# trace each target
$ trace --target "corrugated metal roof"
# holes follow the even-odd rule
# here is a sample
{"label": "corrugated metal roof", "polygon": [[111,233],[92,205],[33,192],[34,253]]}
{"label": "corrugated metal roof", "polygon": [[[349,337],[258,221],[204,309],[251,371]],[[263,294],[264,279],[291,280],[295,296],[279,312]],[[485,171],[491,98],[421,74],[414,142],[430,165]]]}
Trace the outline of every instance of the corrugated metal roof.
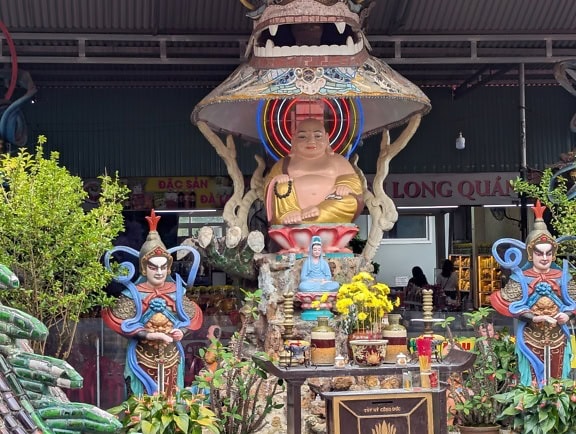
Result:
{"label": "corrugated metal roof", "polygon": [[[485,87],[458,100],[453,98],[450,89],[444,88],[426,89],[426,93],[434,104],[431,112],[423,118],[420,127],[405,149],[392,160],[390,166],[390,173],[501,172],[519,172],[521,146],[519,96],[519,89],[514,87]],[[540,170],[558,161],[560,153],[570,151],[576,144],[574,134],[570,133],[569,127],[570,119],[576,111],[576,99],[559,87],[531,87],[526,89],[526,119],[527,163],[530,168]],[[360,151],[360,166],[367,173],[373,173],[378,155],[380,137],[367,139]],[[460,131],[466,139],[466,148],[461,151],[455,149],[455,140]]]}
{"label": "corrugated metal roof", "polygon": [[[224,67],[211,74],[211,86],[222,82],[234,67],[243,61],[244,47],[252,28],[252,24],[239,0],[0,0],[0,18],[7,25],[15,40],[23,67],[31,72],[39,86],[54,85],[59,70],[76,70],[87,64],[107,64],[110,72],[118,65],[140,64],[140,70],[150,72],[156,85],[161,86],[165,81],[182,82],[182,86],[190,86],[192,80],[159,69],[168,63],[172,65],[182,64],[194,79],[198,72],[201,85],[207,84],[202,75],[202,68],[219,65]],[[400,72],[419,85],[451,85],[455,82],[462,83],[478,70],[497,63],[527,62],[527,81],[537,83],[550,82],[552,76],[545,77],[537,71],[551,70],[551,65],[560,57],[576,56],[576,2],[572,0],[376,0],[366,23],[367,32],[375,56],[384,58]],[[49,80],[44,81],[43,71],[38,64],[52,64],[54,69]],[[75,82],[64,73],[59,82],[84,86],[84,81]],[[125,85],[124,80],[115,83],[114,74],[110,73],[104,80],[112,85]],[[514,74],[506,74],[497,81],[509,82]],[[423,65],[434,71],[433,78],[429,78]],[[165,58],[161,57],[160,40],[165,46]],[[4,47],[0,62],[8,60]],[[445,65],[441,74],[437,65]],[[476,48],[472,42],[479,37]],[[498,39],[485,39],[490,36]]]}
{"label": "corrugated metal roof", "polygon": [[[195,126],[190,121],[190,114],[193,108],[207,92],[200,89],[141,89],[112,88],[64,89],[41,89],[37,95],[37,103],[26,107],[26,116],[29,128],[29,141],[31,145],[39,134],[47,135],[48,141],[44,147],[47,152],[58,150],[61,163],[74,173],[85,178],[95,177],[105,172],[112,173],[119,170],[122,177],[158,176],[215,176],[228,174],[225,164]],[[254,153],[263,154],[263,147],[247,144],[237,139],[239,165],[249,174],[255,169]]]}
{"label": "corrugated metal roof", "polygon": [[441,0],[411,0],[398,2],[392,1],[377,2],[370,16],[368,33],[384,33],[388,30],[383,24],[392,20],[395,13],[394,5],[398,5],[398,18],[394,30],[395,34],[542,34],[573,33],[576,20],[576,6],[572,0]]}
{"label": "corrugated metal roof", "polygon": [[250,21],[245,16],[245,10],[239,2],[231,0],[212,0],[206,1],[192,0],[46,0],[0,0],[0,12],[2,20],[15,32],[111,33],[157,34],[219,33],[250,33]]}
{"label": "corrugated metal roof", "polygon": [[[230,0],[16,0],[0,0],[1,19],[15,32],[67,32],[90,33],[183,34],[199,33],[248,34],[251,30],[251,20],[245,16],[247,11],[239,1]],[[368,18],[367,29],[369,34],[519,34],[573,33],[576,21],[576,9],[573,0],[388,0],[377,0]]]}

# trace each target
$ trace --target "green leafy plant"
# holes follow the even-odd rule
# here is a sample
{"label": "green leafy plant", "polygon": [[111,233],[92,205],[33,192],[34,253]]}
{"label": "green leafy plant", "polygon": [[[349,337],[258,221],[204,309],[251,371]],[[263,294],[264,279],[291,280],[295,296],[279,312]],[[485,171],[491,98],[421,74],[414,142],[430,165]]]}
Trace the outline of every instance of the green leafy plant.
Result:
{"label": "green leafy plant", "polygon": [[479,341],[488,343],[496,356],[497,364],[497,369],[496,376],[499,381],[509,377],[510,375],[515,376],[517,372],[517,358],[515,352],[515,337],[510,334],[508,330],[504,328],[498,332],[495,331],[490,317],[495,313],[494,308],[486,307],[480,307],[475,311],[471,312],[467,312],[463,314],[467,319],[467,324],[475,329],[480,336]]}
{"label": "green leafy plant", "polygon": [[[563,176],[556,176],[554,172],[550,167],[544,170],[538,183],[534,183],[529,181],[518,178],[512,182],[512,186],[515,191],[520,194],[525,194],[527,197],[540,200],[541,203],[547,207],[551,214],[551,218],[550,223],[554,231],[561,236],[576,234],[576,200],[569,198],[568,193],[572,185],[570,180]],[[571,241],[562,243],[559,247],[559,254],[573,256],[576,252],[576,243]]]}
{"label": "green leafy plant", "polygon": [[475,340],[473,352],[477,355],[473,365],[469,371],[452,374],[449,380],[448,395],[452,403],[449,403],[450,412],[454,417],[455,424],[466,426],[485,426],[496,425],[498,417],[502,410],[502,404],[493,399],[494,395],[507,392],[516,384],[517,372],[517,363],[514,350],[514,338],[505,331],[496,332],[490,319],[494,309],[483,307],[474,312],[465,313],[468,325],[475,329],[477,336]]}
{"label": "green leafy plant", "polygon": [[501,405],[502,411],[499,416],[499,420],[512,420],[511,426],[515,432],[520,432],[524,434],[553,434],[576,433],[576,387],[573,380],[560,380],[552,379],[549,384],[541,388],[533,386],[526,386],[519,384],[507,392],[495,395],[494,399]]}
{"label": "green leafy plant", "polygon": [[[65,168],[60,166],[57,153],[51,153],[50,158],[44,158],[42,145],[47,140],[40,135],[35,155],[31,154],[22,148],[15,157],[4,153],[0,158],[0,170],[3,186],[0,190],[0,262],[8,265],[20,278],[22,291],[0,292],[0,301],[10,306],[24,311],[37,318],[49,328],[56,341],[53,355],[59,358],[67,358],[74,337],[79,316],[107,303],[107,298],[103,289],[110,281],[111,277],[100,261],[104,252],[112,247],[112,242],[123,229],[122,208],[128,190],[115,178],[101,176],[101,191],[98,206],[87,212],[82,208],[88,193],[84,192],[82,179],[72,175]],[[44,342],[34,344],[35,352],[44,353]]]}
{"label": "green leafy plant", "polygon": [[[196,378],[194,383],[200,389],[206,389],[210,391],[210,405],[217,418],[222,421],[222,434],[247,434],[256,432],[264,426],[266,417],[272,410],[284,407],[282,402],[277,401],[277,395],[285,389],[281,380],[269,377],[268,373],[257,365],[251,357],[246,355],[244,346],[247,328],[259,316],[258,307],[262,294],[261,289],[251,293],[243,290],[244,302],[241,312],[242,320],[240,330],[234,334],[228,347],[213,339],[209,348],[200,350],[200,354],[206,361],[206,355],[210,352],[210,360],[216,360],[216,370],[205,369]],[[266,353],[256,352],[256,356],[267,357]]]}
{"label": "green leafy plant", "polygon": [[177,392],[175,396],[169,396],[163,393],[151,395],[131,396],[119,406],[109,409],[110,413],[118,416],[123,426],[123,433],[162,434],[174,434],[178,433],[189,434],[201,434],[204,429],[218,434],[220,432],[218,420],[212,411],[204,402],[204,396],[194,396],[188,389],[182,389]]}

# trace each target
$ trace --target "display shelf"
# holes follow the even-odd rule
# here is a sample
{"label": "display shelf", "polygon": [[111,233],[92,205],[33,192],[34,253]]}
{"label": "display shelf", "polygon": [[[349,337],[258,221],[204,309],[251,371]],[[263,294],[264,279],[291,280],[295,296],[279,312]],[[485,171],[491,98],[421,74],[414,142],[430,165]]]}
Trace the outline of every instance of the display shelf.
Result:
{"label": "display shelf", "polygon": [[477,258],[477,278],[478,298],[477,302],[478,306],[489,306],[490,302],[489,298],[491,293],[501,288],[501,271],[497,264],[496,260],[490,255],[479,255]]}
{"label": "display shelf", "polygon": [[461,293],[469,293],[471,289],[471,279],[472,275],[471,262],[471,256],[462,254],[450,254],[449,259],[453,262],[455,270],[457,274],[458,278],[458,288]]}

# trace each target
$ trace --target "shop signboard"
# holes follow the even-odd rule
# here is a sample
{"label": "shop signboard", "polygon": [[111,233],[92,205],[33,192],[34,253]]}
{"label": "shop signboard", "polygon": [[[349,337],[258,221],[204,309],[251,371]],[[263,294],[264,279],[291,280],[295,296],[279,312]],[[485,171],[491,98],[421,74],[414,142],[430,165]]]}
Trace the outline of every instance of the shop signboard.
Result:
{"label": "shop signboard", "polygon": [[519,177],[517,172],[486,172],[485,173],[405,174],[389,174],[384,183],[385,192],[393,201],[397,207],[406,206],[457,206],[468,205],[472,206],[503,205],[513,205],[518,203],[518,197],[512,188],[510,181]]}
{"label": "shop signboard", "polygon": [[[129,197],[125,204],[125,210],[148,210],[153,208],[157,210],[165,210],[222,209],[233,193],[233,186],[232,181],[229,177],[221,176],[216,177],[200,176],[162,177],[126,178],[122,180],[130,190]],[[99,195],[99,180],[95,179],[85,180],[84,187],[88,194],[87,202],[91,204],[97,204]]]}
{"label": "shop signboard", "polygon": [[[486,172],[484,173],[453,173],[389,174],[384,183],[384,190],[397,207],[430,207],[472,205],[470,206],[505,205],[518,204],[518,199],[509,182],[519,177],[517,172]],[[163,177],[127,178],[123,181],[130,187],[130,197],[126,204],[126,209],[136,210],[161,209],[222,209],[233,193],[232,180],[228,177],[188,176],[190,177]],[[90,179],[85,182],[85,188],[89,195],[88,202],[97,204],[99,180]],[[371,184],[373,176],[367,174],[367,181]]]}

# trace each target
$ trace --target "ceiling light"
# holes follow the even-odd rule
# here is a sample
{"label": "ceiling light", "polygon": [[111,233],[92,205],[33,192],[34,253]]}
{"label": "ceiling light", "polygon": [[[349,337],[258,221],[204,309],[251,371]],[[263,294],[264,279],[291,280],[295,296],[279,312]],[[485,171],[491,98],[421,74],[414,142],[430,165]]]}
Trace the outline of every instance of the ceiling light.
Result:
{"label": "ceiling light", "polygon": [[457,150],[461,150],[465,149],[465,136],[464,138],[461,131],[456,139],[455,144]]}

